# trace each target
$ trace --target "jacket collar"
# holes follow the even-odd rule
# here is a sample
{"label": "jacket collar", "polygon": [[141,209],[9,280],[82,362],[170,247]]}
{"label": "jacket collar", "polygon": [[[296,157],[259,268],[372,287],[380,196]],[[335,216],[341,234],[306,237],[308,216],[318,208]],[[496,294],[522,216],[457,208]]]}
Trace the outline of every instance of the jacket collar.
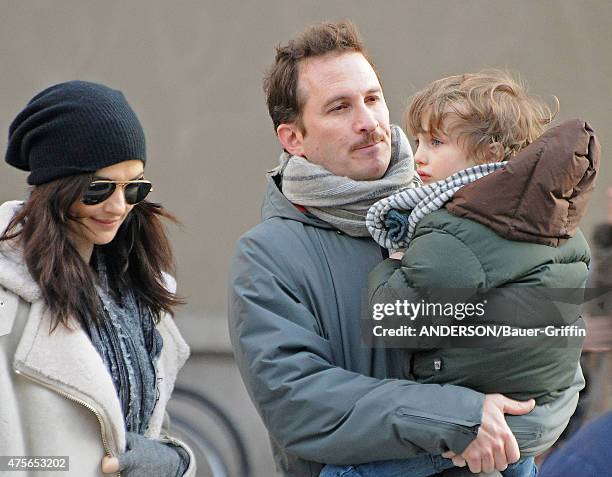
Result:
{"label": "jacket collar", "polygon": [[280,188],[281,176],[279,172],[275,172],[268,176],[267,183],[267,188],[263,203],[261,213],[263,221],[275,217],[279,217],[284,219],[297,221],[315,227],[327,229],[335,229],[331,225],[309,214],[300,212],[283,194]]}

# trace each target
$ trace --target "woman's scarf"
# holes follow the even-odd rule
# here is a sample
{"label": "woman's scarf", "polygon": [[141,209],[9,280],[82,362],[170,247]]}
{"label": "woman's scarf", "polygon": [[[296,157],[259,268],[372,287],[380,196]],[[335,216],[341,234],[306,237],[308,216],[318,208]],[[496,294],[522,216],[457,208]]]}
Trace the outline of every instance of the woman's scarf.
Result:
{"label": "woman's scarf", "polygon": [[87,323],[86,330],[92,343],[100,355],[112,378],[122,409],[127,431],[143,434],[146,430],[158,397],[156,371],[154,362],[159,357],[163,344],[162,338],[156,328],[151,314],[147,308],[140,303],[132,290],[122,289],[117,293],[111,293],[107,272],[102,253],[96,252],[96,263],[99,280],[98,292],[103,310],[103,314],[98,324],[92,320]]}

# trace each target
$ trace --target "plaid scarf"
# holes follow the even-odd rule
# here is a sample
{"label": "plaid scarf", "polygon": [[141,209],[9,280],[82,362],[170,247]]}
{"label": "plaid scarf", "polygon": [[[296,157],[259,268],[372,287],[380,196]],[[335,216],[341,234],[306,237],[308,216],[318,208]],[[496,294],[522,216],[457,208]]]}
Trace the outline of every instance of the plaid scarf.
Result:
{"label": "plaid scarf", "polygon": [[460,188],[485,176],[492,172],[505,166],[505,163],[499,162],[479,165],[462,170],[443,180],[417,188],[407,189],[376,202],[368,211],[366,221],[369,232],[377,243],[388,249],[399,249],[407,247],[413,236],[417,225],[426,215],[443,207],[454,195]]}
{"label": "plaid scarf", "polygon": [[280,164],[273,172],[282,173],[282,192],[290,202],[305,207],[309,213],[351,236],[358,237],[365,237],[369,235],[366,225],[366,214],[370,206],[378,200],[406,188],[421,185],[420,178],[415,173],[412,152],[406,136],[398,126],[391,125],[391,158],[389,166],[384,176],[377,180],[367,181],[359,181],[335,175],[319,165],[314,164],[302,157],[283,153],[280,158]]}

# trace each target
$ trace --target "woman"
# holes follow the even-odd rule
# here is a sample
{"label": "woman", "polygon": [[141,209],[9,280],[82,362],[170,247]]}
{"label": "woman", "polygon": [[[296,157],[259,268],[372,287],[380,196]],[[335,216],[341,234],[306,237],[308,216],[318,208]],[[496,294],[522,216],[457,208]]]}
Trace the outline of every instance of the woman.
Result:
{"label": "woman", "polygon": [[[190,353],[169,314],[180,301],[175,294],[173,279],[164,273],[172,268],[174,259],[160,218],[173,218],[160,205],[145,201],[152,184],[144,178],[145,142],[142,126],[121,92],[93,83],[74,81],[53,86],[36,95],[10,125],[6,162],[29,173],[28,183],[34,186],[26,203],[11,201],[0,206],[0,426],[0,456],[61,456],[69,459],[69,475],[90,476],[120,472],[127,477],[195,476],[195,460],[187,446],[167,436],[161,426],[177,373]],[[27,465],[34,472],[49,465],[66,467],[66,461],[37,462],[24,459],[10,463],[13,469]]]}

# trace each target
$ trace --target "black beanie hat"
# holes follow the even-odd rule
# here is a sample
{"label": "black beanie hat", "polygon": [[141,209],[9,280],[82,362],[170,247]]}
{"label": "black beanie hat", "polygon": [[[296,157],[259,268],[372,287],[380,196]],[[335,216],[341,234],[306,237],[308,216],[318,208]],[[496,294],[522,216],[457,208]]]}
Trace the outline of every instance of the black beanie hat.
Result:
{"label": "black beanie hat", "polygon": [[5,159],[8,164],[25,171],[32,171],[26,182],[31,185],[38,185],[63,177],[84,172],[91,172],[127,160],[146,160],[144,132],[138,119],[121,92],[96,83],[80,81],[72,81],[52,86],[37,94],[18,115],[10,125],[8,146]]}

